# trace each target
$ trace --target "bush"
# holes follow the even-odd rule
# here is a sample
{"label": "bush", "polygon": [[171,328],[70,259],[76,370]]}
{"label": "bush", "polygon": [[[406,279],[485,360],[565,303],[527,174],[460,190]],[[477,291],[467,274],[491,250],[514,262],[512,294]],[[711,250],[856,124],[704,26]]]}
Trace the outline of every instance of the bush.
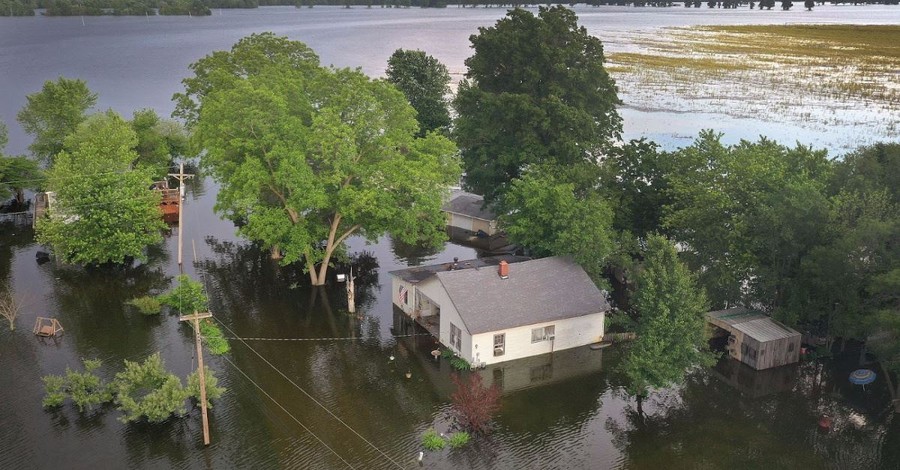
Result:
{"label": "bush", "polygon": [[494,415],[499,409],[500,390],[495,384],[488,388],[482,387],[482,375],[474,373],[469,375],[468,380],[461,379],[458,375],[453,374],[452,379],[458,388],[451,396],[452,403],[451,412],[458,425],[466,431],[476,433],[487,433],[490,429],[490,423]]}
{"label": "bush", "polygon": [[48,408],[57,407],[63,405],[67,396],[65,389],[65,378],[61,376],[49,375],[42,378],[45,386],[45,396],[42,401],[43,407]]}
{"label": "bush", "polygon": [[[207,402],[207,407],[212,408],[210,401],[220,398],[227,389],[218,386],[218,381],[212,370],[204,366],[206,386]],[[188,397],[192,398],[199,404],[200,398],[199,373],[195,371],[188,376],[188,384],[186,388]]]}
{"label": "bush", "polygon": [[161,312],[162,304],[158,298],[150,296],[144,296],[130,299],[126,304],[133,306],[141,313],[145,315],[157,315]]}
{"label": "bush", "polygon": [[228,342],[225,338],[220,328],[209,320],[202,320],[200,324],[201,335],[210,353],[216,355],[220,355],[228,353],[231,350]]}
{"label": "bush", "polygon": [[462,371],[466,371],[471,369],[470,364],[466,360],[462,358],[457,356],[450,359],[451,366],[457,370]]}
{"label": "bush", "polygon": [[203,285],[199,282],[193,280],[187,275],[182,274],[177,277],[179,285],[171,291],[157,297],[160,303],[184,314],[190,314],[194,312],[202,312],[207,310],[208,299],[203,290]]}
{"label": "bush", "polygon": [[96,405],[102,404],[110,401],[112,397],[109,387],[101,378],[93,372],[103,364],[100,360],[83,360],[85,372],[77,372],[67,368],[65,376],[47,376],[42,378],[45,385],[45,396],[42,402],[43,406],[48,408],[60,406],[64,403],[66,398],[71,398],[73,402],[82,413]]}
{"label": "bush", "polygon": [[422,439],[422,444],[426,449],[431,451],[440,450],[444,448],[446,444],[445,440],[432,428],[430,428],[423,434]]}
{"label": "bush", "polygon": [[[196,371],[189,376],[187,387],[183,386],[180,379],[166,370],[160,355],[156,353],[148,357],[141,363],[125,361],[125,369],[117,374],[111,384],[106,384],[92,372],[101,366],[100,360],[84,360],[85,372],[77,372],[67,369],[65,377],[50,375],[42,378],[45,385],[45,396],[42,402],[44,407],[49,408],[61,406],[67,398],[71,398],[81,413],[95,405],[114,402],[119,410],[125,414],[118,419],[123,422],[131,422],[145,419],[152,423],[163,422],[173,415],[179,416],[186,413],[185,399],[192,398],[199,402],[199,377]],[[209,368],[205,367],[207,390],[207,402],[221,397],[226,389],[218,386],[216,377]]]}
{"label": "bush", "polygon": [[145,418],[152,423],[158,423],[164,421],[173,415],[180,416],[186,413],[184,402],[188,395],[177,376],[165,370],[160,354],[156,353],[150,356],[142,363],[125,361],[125,369],[121,372],[117,373],[113,385],[116,395],[115,401],[119,410],[123,412],[125,416],[118,418],[123,422],[131,422]]}
{"label": "bush", "polygon": [[470,441],[470,437],[469,433],[465,432],[456,432],[451,435],[449,439],[449,443],[452,448],[459,448],[464,446]]}

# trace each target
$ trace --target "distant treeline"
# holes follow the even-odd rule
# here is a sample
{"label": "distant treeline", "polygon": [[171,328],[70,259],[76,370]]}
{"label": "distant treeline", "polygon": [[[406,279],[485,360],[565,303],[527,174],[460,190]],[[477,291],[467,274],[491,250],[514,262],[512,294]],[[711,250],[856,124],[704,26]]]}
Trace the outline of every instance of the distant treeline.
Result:
{"label": "distant treeline", "polygon": [[[479,0],[0,0],[0,16],[34,16],[35,9],[46,8],[45,15],[50,16],[151,15],[210,15],[213,8],[255,8],[259,6],[290,5],[298,7],[329,6],[356,6],[390,8],[407,7],[442,8],[449,6],[464,7],[525,7],[545,4],[550,5],[556,2],[534,2]],[[747,8],[772,9],[778,4],[779,8],[786,10],[794,6],[794,2],[778,0],[742,1],[735,0],[713,1],[653,1],[631,0],[588,0],[580,3],[595,6],[607,5],[668,7],[672,6],[720,8]],[[830,4],[899,4],[900,0],[829,0]],[[801,2],[807,8],[812,8],[813,1]],[[818,1],[814,4],[823,5],[824,1]]]}

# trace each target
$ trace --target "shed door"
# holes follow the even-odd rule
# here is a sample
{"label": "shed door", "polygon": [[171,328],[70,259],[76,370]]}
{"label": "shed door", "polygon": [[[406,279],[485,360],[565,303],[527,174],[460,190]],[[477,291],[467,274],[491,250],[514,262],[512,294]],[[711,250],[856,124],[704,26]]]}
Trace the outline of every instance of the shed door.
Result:
{"label": "shed door", "polygon": [[463,216],[456,214],[451,214],[451,225],[457,227],[467,230],[472,231],[473,229],[473,219]]}

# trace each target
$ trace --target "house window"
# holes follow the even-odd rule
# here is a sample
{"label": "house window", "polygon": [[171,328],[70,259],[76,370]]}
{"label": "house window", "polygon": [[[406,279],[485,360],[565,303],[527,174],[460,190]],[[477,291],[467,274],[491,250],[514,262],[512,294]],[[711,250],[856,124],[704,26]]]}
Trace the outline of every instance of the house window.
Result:
{"label": "house window", "polygon": [[505,351],[505,333],[503,334],[495,334],[493,344],[494,342],[494,356],[500,356],[504,355]]}
{"label": "house window", "polygon": [[788,352],[793,352],[794,350],[794,343],[792,342],[788,344]]}
{"label": "house window", "polygon": [[532,343],[535,343],[554,339],[555,333],[555,325],[550,325],[548,326],[532,329]]}
{"label": "house window", "polygon": [[452,323],[450,323],[450,340],[451,344],[457,351],[461,351],[461,330],[456,326]]}

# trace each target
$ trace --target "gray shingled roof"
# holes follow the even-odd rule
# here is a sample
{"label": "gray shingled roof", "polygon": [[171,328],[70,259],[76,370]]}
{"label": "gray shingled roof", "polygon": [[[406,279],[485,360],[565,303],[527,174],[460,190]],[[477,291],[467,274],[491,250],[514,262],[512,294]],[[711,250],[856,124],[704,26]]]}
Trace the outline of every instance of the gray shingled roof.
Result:
{"label": "gray shingled roof", "polygon": [[727,326],[759,341],[764,342],[796,336],[800,336],[800,333],[771,318],[763,313],[747,309],[742,306],[728,309],[708,312],[707,315],[713,323],[723,327]]}
{"label": "gray shingled roof", "polygon": [[532,258],[512,255],[499,255],[497,256],[487,257],[458,261],[455,268],[452,262],[432,265],[418,266],[408,268],[389,272],[390,274],[400,278],[407,282],[415,284],[429,278],[435,274],[442,271],[470,269],[477,269],[488,266],[497,266],[502,259],[511,264],[530,260]]}
{"label": "gray shingled roof", "polygon": [[482,196],[462,191],[452,193],[450,200],[443,205],[442,210],[446,212],[459,214],[471,217],[489,221],[496,219],[496,215],[491,211],[483,208],[484,201]]}
{"label": "gray shingled roof", "polygon": [[476,334],[553,321],[606,311],[610,308],[605,296],[594,284],[582,268],[567,257],[553,257],[511,264],[508,279],[500,279],[497,269],[486,269],[437,272],[436,276],[447,292],[470,334]]}

